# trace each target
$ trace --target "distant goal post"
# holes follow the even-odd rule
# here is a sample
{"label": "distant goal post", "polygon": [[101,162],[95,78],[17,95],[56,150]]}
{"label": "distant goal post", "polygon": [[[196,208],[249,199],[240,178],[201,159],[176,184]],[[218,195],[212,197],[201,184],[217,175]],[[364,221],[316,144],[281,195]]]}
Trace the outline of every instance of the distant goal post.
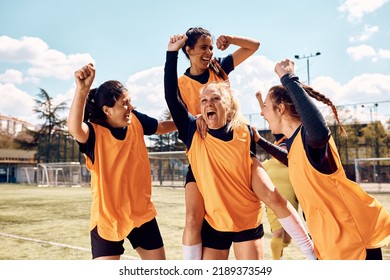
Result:
{"label": "distant goal post", "polygon": [[55,163],[41,163],[37,164],[36,174],[38,187],[55,187],[59,186],[70,187],[79,187],[86,183],[89,183],[89,172],[79,162],[57,162]]}
{"label": "distant goal post", "polygon": [[[25,183],[30,184],[36,184],[40,187],[53,187],[62,186],[67,187],[90,186],[90,172],[85,165],[80,164],[80,162],[59,162],[57,163],[40,163],[35,166],[22,168]],[[165,152],[149,152],[148,154],[150,163],[152,186],[184,187],[186,177],[188,169],[188,160],[185,151],[167,151]]]}
{"label": "distant goal post", "polygon": [[188,160],[185,151],[165,151],[163,152],[150,152],[148,153],[150,164],[152,181],[152,185],[155,186],[180,187],[184,187],[187,172],[188,168]]}
{"label": "distant goal post", "polygon": [[390,191],[390,158],[354,158],[355,179],[362,187],[368,191],[379,191],[381,192],[386,191],[386,192]]}

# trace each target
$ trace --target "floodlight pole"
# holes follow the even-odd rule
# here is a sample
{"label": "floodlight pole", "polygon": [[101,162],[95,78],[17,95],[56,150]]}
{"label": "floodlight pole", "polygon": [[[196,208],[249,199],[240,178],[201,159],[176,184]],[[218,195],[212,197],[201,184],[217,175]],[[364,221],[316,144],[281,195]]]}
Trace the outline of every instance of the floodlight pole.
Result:
{"label": "floodlight pole", "polygon": [[312,57],[318,56],[322,54],[319,52],[314,53],[316,54],[305,55],[301,56],[297,55],[293,56],[297,59],[305,59],[306,57],[307,61],[307,76],[308,78],[307,82],[309,86],[310,84],[310,76],[309,63],[309,59]]}
{"label": "floodlight pole", "polygon": [[[374,157],[379,158],[379,151],[378,134],[376,121],[376,119],[374,123],[373,116],[373,110],[374,108],[376,114],[377,114],[376,109],[377,111],[378,103],[373,103],[375,104],[364,104],[360,106],[363,108],[369,108],[370,112],[370,123],[372,127],[373,125],[373,135],[374,137],[371,137],[371,148],[373,156]],[[377,163],[377,167],[375,164],[373,170],[373,174],[374,182],[378,182],[378,180],[380,172],[380,163],[378,159]],[[375,142],[374,144],[374,139],[375,137]],[[374,146],[375,148],[375,153],[374,150]],[[376,170],[377,168],[378,166],[378,170]]]}

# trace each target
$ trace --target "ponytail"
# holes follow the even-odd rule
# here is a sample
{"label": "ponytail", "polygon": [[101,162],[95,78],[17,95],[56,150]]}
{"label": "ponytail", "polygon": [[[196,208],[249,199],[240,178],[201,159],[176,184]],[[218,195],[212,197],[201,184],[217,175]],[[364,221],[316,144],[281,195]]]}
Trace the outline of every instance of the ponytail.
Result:
{"label": "ponytail", "polygon": [[346,137],[347,135],[346,131],[345,130],[342,126],[340,121],[339,118],[336,106],[335,106],[331,100],[324,95],[314,90],[314,89],[307,85],[303,84],[301,84],[304,89],[309,95],[311,97],[321,102],[330,107],[333,113],[337,123],[338,123],[339,129],[341,136]]}
{"label": "ponytail", "polygon": [[222,68],[220,64],[217,60],[216,58],[213,58],[210,63],[210,67],[216,74],[218,76],[224,80],[222,81],[228,81],[228,76],[224,70]]}

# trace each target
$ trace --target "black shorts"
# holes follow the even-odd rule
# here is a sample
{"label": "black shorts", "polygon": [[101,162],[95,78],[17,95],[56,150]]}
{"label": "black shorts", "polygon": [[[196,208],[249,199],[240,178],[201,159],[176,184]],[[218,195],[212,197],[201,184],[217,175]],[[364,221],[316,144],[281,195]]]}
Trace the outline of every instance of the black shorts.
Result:
{"label": "black shorts", "polygon": [[[164,246],[162,238],[157,222],[154,217],[152,220],[142,225],[138,228],[134,228],[127,237],[135,250],[138,247],[148,250],[152,250],[160,248]],[[94,259],[98,257],[106,256],[110,256],[121,255],[124,253],[124,248],[123,246],[124,240],[118,241],[112,241],[106,240],[99,236],[96,226],[90,233],[91,238],[92,256]]]}
{"label": "black shorts", "polygon": [[196,183],[196,181],[192,172],[191,165],[188,165],[188,172],[187,172],[185,185],[187,185],[187,183],[194,182]]}
{"label": "black shorts", "polygon": [[206,247],[214,249],[222,250],[226,250],[230,248],[233,242],[240,242],[258,239],[264,236],[263,224],[260,224],[258,227],[251,229],[238,232],[226,232],[218,231],[211,227],[208,222],[204,220],[201,233],[202,243],[203,247]]}
{"label": "black shorts", "polygon": [[374,249],[366,249],[366,260],[381,260],[383,259],[382,252],[381,248],[376,248]]}

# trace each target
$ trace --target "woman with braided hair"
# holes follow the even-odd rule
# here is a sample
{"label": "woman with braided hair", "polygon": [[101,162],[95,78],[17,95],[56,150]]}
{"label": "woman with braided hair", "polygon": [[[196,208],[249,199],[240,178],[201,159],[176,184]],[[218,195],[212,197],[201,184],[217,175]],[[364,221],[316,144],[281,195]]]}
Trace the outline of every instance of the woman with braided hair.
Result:
{"label": "woman with braided hair", "polygon": [[[269,124],[272,133],[276,134],[280,133],[286,136],[289,176],[295,192],[304,213],[309,231],[312,238],[318,259],[336,260],[351,259],[382,259],[381,248],[390,242],[390,215],[383,205],[365,191],[356,183],[349,180],[346,176],[334,141],[322,115],[310,97],[322,102],[331,107],[343,135],[345,131],[341,127],[336,108],[330,100],[310,87],[300,84],[298,77],[294,75],[294,62],[287,59],[276,64],[275,71],[281,80],[282,85],[273,86],[269,91],[265,99],[261,114]],[[262,142],[257,142],[263,146]]]}

